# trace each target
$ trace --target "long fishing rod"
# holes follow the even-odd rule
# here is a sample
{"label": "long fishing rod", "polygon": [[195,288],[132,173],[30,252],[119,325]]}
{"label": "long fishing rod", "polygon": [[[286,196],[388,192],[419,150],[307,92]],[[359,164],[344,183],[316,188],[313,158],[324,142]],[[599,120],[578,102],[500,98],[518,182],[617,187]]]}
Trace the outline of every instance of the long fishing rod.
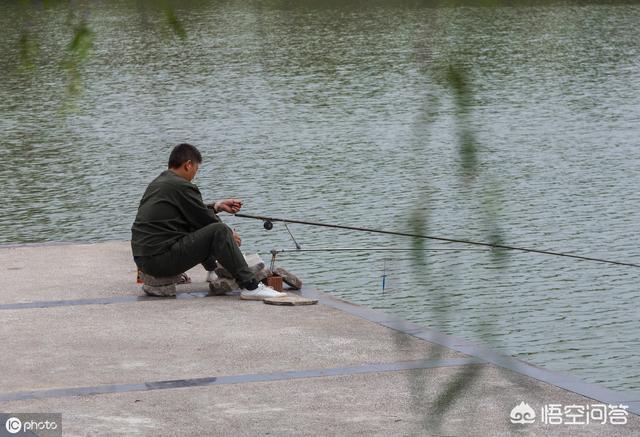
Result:
{"label": "long fishing rod", "polygon": [[281,222],[287,224],[298,224],[331,228],[383,234],[409,237],[454,243],[474,245],[500,249],[511,250],[534,253],[584,260],[623,266],[640,267],[640,264],[625,262],[615,261],[592,257],[535,249],[511,246],[507,245],[448,238],[422,235],[418,234],[358,227],[340,225],[306,221],[244,214],[236,213],[237,217],[254,219],[263,221],[265,229],[269,230],[273,228],[273,222]]}

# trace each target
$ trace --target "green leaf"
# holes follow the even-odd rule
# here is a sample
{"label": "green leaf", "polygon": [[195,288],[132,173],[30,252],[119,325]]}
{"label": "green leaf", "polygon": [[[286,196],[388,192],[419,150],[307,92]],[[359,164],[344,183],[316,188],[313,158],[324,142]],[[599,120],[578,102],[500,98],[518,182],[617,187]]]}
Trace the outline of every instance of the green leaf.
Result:
{"label": "green leaf", "polygon": [[177,17],[174,11],[168,4],[165,8],[165,15],[168,23],[173,30],[176,35],[182,39],[186,39],[186,32],[181,22]]}

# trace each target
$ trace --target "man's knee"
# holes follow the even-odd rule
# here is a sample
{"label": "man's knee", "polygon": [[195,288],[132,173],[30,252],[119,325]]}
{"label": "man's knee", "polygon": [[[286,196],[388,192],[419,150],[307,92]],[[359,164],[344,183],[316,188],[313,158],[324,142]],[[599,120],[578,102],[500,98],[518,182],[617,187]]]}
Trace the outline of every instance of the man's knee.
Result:
{"label": "man's knee", "polygon": [[232,231],[230,227],[223,223],[211,223],[213,224],[206,225],[203,229],[204,232],[214,235],[219,235],[225,237],[232,236]]}
{"label": "man's knee", "polygon": [[198,233],[200,236],[204,236],[207,241],[215,248],[221,248],[234,241],[233,238],[233,232],[230,227],[223,223],[214,223],[208,225],[201,229]]}

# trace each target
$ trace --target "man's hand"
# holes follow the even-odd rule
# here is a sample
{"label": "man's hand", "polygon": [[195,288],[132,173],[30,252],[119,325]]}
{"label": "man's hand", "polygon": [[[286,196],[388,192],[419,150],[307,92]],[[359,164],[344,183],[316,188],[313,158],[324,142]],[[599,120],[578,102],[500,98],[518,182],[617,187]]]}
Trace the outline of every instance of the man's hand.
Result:
{"label": "man's hand", "polygon": [[241,245],[241,238],[238,233],[237,233],[234,228],[233,233],[233,238],[239,248]]}
{"label": "man's hand", "polygon": [[214,211],[219,212],[224,211],[233,214],[239,212],[243,204],[242,200],[232,198],[218,201],[214,204]]}

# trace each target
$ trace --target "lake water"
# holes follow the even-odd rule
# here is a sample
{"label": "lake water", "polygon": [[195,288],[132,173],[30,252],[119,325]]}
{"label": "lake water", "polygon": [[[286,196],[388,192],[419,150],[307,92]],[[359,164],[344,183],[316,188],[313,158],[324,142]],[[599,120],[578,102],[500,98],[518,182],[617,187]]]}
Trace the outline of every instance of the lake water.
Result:
{"label": "lake water", "polygon": [[[93,52],[82,66],[82,92],[73,98],[66,90],[67,75],[61,65],[71,33],[62,6],[22,13],[18,2],[1,2],[0,182],[3,211],[0,217],[0,243],[126,240],[145,185],[165,167],[171,146],[182,141],[198,145],[206,159],[196,180],[207,200],[236,196],[246,200],[243,212],[481,241],[497,234],[508,244],[639,263],[640,183],[640,6],[632,3],[547,3],[543,6],[475,7],[433,7],[414,2],[310,2],[303,6],[290,2],[193,1],[175,11],[187,32],[184,40],[174,36],[161,11],[145,8],[146,2],[89,2],[88,19],[95,36]],[[389,252],[380,247],[414,247],[413,239],[291,225],[290,230],[304,248],[358,247],[367,251],[282,254],[277,261],[321,290],[505,351],[525,360],[619,390],[640,391],[639,269],[515,252],[502,257],[487,251]],[[268,256],[269,250],[295,247],[282,224],[267,232],[257,220],[226,218],[244,238],[244,248]],[[18,67],[20,30],[26,26],[38,35],[39,47],[32,70]],[[469,75],[466,112],[456,106],[455,91],[442,78],[449,65]],[[472,134],[477,147],[475,177],[462,176],[459,137]],[[443,248],[442,243],[428,242],[425,248]]]}

